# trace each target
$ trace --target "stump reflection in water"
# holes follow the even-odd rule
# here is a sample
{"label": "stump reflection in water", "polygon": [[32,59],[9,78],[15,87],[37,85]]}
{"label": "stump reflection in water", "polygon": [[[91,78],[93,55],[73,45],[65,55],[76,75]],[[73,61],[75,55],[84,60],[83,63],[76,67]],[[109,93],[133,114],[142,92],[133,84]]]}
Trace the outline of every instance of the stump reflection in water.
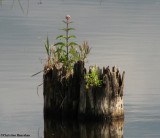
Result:
{"label": "stump reflection in water", "polygon": [[44,119],[44,138],[122,138],[123,136],[124,120],[120,120],[116,121],[108,122],[103,121],[99,122],[86,122],[70,121],[54,120],[48,119]]}

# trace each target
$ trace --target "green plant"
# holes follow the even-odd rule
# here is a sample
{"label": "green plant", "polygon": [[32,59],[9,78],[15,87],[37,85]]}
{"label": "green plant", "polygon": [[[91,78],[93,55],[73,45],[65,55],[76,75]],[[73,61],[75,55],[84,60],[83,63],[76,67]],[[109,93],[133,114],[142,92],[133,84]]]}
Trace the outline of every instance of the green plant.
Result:
{"label": "green plant", "polygon": [[[70,61],[69,60],[69,53],[73,53],[69,51],[69,47],[72,46],[78,46],[78,44],[74,42],[69,42],[70,37],[71,38],[75,38],[77,37],[73,35],[69,35],[69,31],[72,30],[76,30],[73,28],[69,28],[69,24],[73,22],[70,22],[69,19],[71,18],[68,14],[66,17],[66,21],[62,21],[66,24],[66,28],[62,28],[59,30],[62,30],[66,32],[66,35],[59,35],[56,39],[62,40],[65,39],[65,42],[61,41],[54,44],[56,46],[58,46],[57,52],[61,53],[63,53],[59,55],[61,55],[60,60],[66,67],[69,66],[70,62],[69,64]],[[64,47],[66,47],[66,50],[64,50]]]}
{"label": "green plant", "polygon": [[102,83],[102,79],[101,81],[98,77],[97,66],[96,65],[91,69],[93,70],[89,73],[90,72],[87,72],[86,77],[87,82],[86,87],[88,90],[89,86],[95,86],[93,85],[100,87]]}
{"label": "green plant", "polygon": [[71,23],[73,23],[68,20],[71,18],[68,14],[66,17],[66,21],[62,21],[66,24],[66,28],[59,29],[65,31],[65,35],[61,35],[57,36],[56,40],[60,40],[58,42],[53,45],[50,46],[48,36],[46,42],[44,42],[45,47],[48,57],[48,67],[53,68],[49,65],[54,65],[58,68],[62,67],[62,66],[66,68],[67,72],[71,73],[75,63],[80,60],[85,61],[85,60],[87,56],[90,52],[91,48],[89,47],[88,43],[84,41],[82,44],[82,46],[79,45],[75,42],[70,42],[69,39],[71,38],[75,38],[77,37],[73,35],[69,35],[69,31],[74,30],[76,29],[72,28],[69,28],[69,24]]}
{"label": "green plant", "polygon": [[47,59],[48,66],[51,65],[52,65],[51,57],[51,53],[49,41],[48,35],[47,34],[46,43],[44,40],[44,44],[48,58]]}

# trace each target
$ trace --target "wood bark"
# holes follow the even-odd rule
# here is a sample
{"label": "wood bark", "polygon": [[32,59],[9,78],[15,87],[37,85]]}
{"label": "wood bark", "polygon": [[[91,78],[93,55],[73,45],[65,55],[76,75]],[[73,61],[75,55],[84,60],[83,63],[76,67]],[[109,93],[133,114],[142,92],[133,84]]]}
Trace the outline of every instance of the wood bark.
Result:
{"label": "wood bark", "polygon": [[[99,67],[97,68],[98,76],[102,81],[101,87],[92,85],[87,89],[86,86],[86,69],[83,61],[78,61],[74,66],[73,74],[68,75],[64,68],[58,69],[55,67],[44,73],[43,78],[44,84],[43,82],[44,90],[43,92],[44,96],[44,116],[47,117],[73,118],[82,119],[101,119],[111,119],[124,118],[123,97],[122,99],[123,93],[125,72],[124,71],[121,78],[120,69],[113,67],[112,71],[108,68],[103,67],[103,71]],[[89,72],[92,72],[92,67],[90,67]]]}

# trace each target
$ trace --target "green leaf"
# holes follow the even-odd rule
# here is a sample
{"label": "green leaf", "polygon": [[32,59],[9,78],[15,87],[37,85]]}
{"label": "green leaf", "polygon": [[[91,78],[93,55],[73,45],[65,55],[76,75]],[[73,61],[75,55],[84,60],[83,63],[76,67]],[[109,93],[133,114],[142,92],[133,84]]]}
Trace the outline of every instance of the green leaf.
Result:
{"label": "green leaf", "polygon": [[62,58],[65,62],[67,59],[66,55],[61,55]]}
{"label": "green leaf", "polygon": [[62,39],[67,37],[63,35],[59,35],[59,37],[58,35],[56,39]]}
{"label": "green leaf", "polygon": [[56,42],[58,43],[54,44],[56,46],[61,45],[59,46],[63,46],[62,47],[66,45],[66,43],[61,42]]}
{"label": "green leaf", "polygon": [[75,30],[75,28],[68,28],[68,32],[70,30]]}
{"label": "green leaf", "polygon": [[49,39],[47,34],[47,47],[49,50]]}
{"label": "green leaf", "polygon": [[64,28],[60,28],[59,30],[63,30],[66,31],[68,29]]}
{"label": "green leaf", "polygon": [[59,53],[63,50],[59,48],[58,48],[56,52]]}
{"label": "green leaf", "polygon": [[73,45],[78,46],[78,44],[74,42],[72,42],[68,44],[70,45],[68,46]]}
{"label": "green leaf", "polygon": [[69,22],[71,21],[67,21],[63,20],[62,22],[64,22],[65,24],[69,23],[67,24],[73,23],[73,21]]}
{"label": "green leaf", "polygon": [[78,62],[81,58],[80,53],[78,56]]}
{"label": "green leaf", "polygon": [[48,56],[49,55],[49,51],[46,44],[45,45],[46,50]]}
{"label": "green leaf", "polygon": [[67,28],[69,29],[64,28],[60,28],[59,30],[70,31],[71,30],[75,30],[75,28]]}
{"label": "green leaf", "polygon": [[68,44],[64,43],[63,44],[62,46],[61,44],[61,49]]}
{"label": "green leaf", "polygon": [[75,38],[77,37],[73,35],[69,35],[68,38]]}
{"label": "green leaf", "polygon": [[63,53],[66,53],[66,50],[62,50]]}
{"label": "green leaf", "polygon": [[[48,39],[48,35],[47,36],[46,42],[44,41],[45,48],[48,55],[48,56],[50,55],[50,49],[49,49],[50,47],[49,47],[49,39]],[[47,43],[46,42],[47,42]]]}

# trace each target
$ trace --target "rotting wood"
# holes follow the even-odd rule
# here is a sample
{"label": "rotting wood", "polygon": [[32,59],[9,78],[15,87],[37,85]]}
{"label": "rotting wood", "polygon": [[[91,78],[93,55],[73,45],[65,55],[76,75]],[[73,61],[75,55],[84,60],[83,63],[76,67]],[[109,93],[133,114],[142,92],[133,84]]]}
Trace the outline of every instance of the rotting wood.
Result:
{"label": "rotting wood", "polygon": [[[123,97],[122,99],[123,94],[124,82],[125,73],[124,71],[121,78],[120,68],[113,67],[111,72],[108,66],[107,68],[103,67],[103,72],[98,66],[96,71],[100,74],[98,76],[102,81],[102,86],[90,86],[87,90],[86,85],[86,69],[83,61],[79,61],[74,65],[73,74],[66,75],[66,72],[64,68],[56,69],[58,68],[54,67],[48,71],[44,72],[43,79],[43,86],[44,86],[43,90],[44,98],[44,116],[47,117],[73,118],[86,119],[111,119],[124,118]],[[89,72],[92,72],[92,67],[90,67]]]}

